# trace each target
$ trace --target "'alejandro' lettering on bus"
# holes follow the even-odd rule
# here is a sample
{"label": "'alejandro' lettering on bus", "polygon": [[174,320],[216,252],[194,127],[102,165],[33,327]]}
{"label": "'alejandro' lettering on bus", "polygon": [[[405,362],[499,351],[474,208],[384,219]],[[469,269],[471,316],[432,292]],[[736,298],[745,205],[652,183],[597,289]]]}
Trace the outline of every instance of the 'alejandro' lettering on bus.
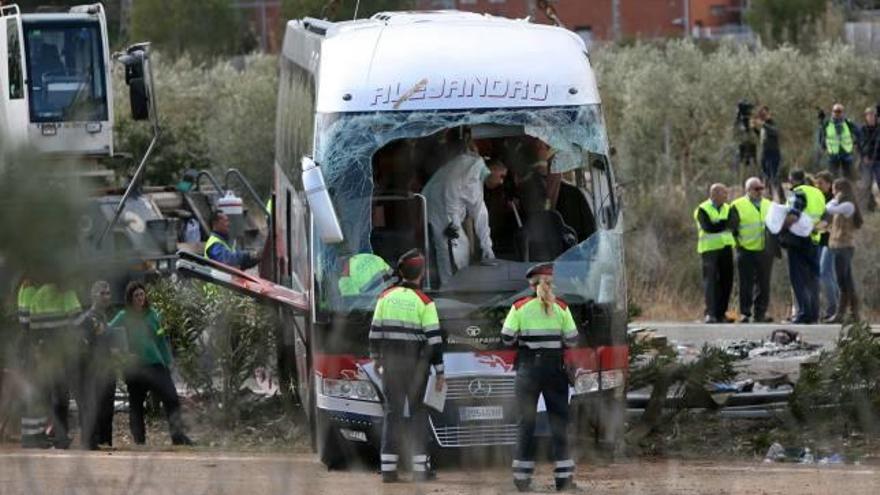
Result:
{"label": "'alejandro' lettering on bus", "polygon": [[444,100],[470,98],[514,99],[537,101],[546,101],[549,95],[549,85],[544,82],[475,76],[463,78],[442,78],[431,81],[426,78],[412,85],[398,82],[375,88],[372,99],[371,106],[401,103],[407,101],[432,100]]}

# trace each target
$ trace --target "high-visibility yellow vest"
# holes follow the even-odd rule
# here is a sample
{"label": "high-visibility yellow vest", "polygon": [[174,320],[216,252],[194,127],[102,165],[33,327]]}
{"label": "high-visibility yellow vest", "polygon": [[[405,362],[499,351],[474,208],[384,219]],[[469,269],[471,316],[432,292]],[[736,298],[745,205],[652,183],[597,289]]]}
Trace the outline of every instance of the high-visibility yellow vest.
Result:
{"label": "high-visibility yellow vest", "polygon": [[735,246],[735,241],[731,231],[727,230],[716,233],[705,232],[700,226],[698,219],[698,215],[701,208],[708,215],[710,222],[717,223],[728,219],[729,215],[730,205],[725,203],[721,206],[720,211],[715,208],[711,201],[707,199],[697,207],[694,212],[693,217],[696,223],[698,231],[698,239],[697,252],[701,254],[703,253],[722,249],[728,246]]}
{"label": "high-visibility yellow vest", "polygon": [[848,123],[844,120],[841,125],[842,134],[838,134],[834,120],[828,122],[825,129],[825,137],[826,149],[829,154],[834,155],[839,154],[841,149],[846,153],[852,153],[854,146],[854,141]]}
{"label": "high-visibility yellow vest", "polygon": [[30,306],[30,330],[48,330],[63,329],[74,325],[82,309],[76,294],[73,290],[62,291],[54,284],[44,284],[33,295]]}
{"label": "high-visibility yellow vest", "polygon": [[765,247],[765,221],[770,209],[771,203],[767,198],[761,198],[759,210],[747,195],[737,199],[730,205],[736,209],[739,217],[738,235],[736,239],[738,246],[742,249],[750,251],[763,251]]}
{"label": "high-visibility yellow vest", "polygon": [[[824,193],[816,187],[807,185],[801,185],[794,188],[795,191],[802,191],[806,197],[806,206],[803,212],[810,216],[813,220],[813,225],[818,224],[825,212],[826,199]],[[815,230],[811,235],[813,242],[819,244],[821,234]]]}
{"label": "high-visibility yellow vest", "polygon": [[356,296],[381,286],[381,279],[392,272],[390,266],[380,257],[376,255],[368,253],[361,253],[353,256],[348,260],[344,272],[337,283],[342,296]]}
{"label": "high-visibility yellow vest", "polygon": [[210,248],[215,244],[219,243],[230,251],[234,250],[221,238],[213,233],[209,237],[205,245],[204,250],[204,258],[210,258],[208,254]]}
{"label": "high-visibility yellow vest", "polygon": [[502,333],[502,341],[509,345],[517,341],[520,348],[535,349],[560,349],[573,346],[577,341],[578,333],[576,325],[568,306],[562,301],[557,299],[550,309],[549,314],[545,309],[541,300],[536,297],[526,297],[513,304],[503,324]]}
{"label": "high-visibility yellow vest", "polygon": [[25,283],[20,286],[17,297],[17,309],[18,319],[23,329],[27,330],[30,323],[30,308],[33,297],[37,290],[35,286]]}

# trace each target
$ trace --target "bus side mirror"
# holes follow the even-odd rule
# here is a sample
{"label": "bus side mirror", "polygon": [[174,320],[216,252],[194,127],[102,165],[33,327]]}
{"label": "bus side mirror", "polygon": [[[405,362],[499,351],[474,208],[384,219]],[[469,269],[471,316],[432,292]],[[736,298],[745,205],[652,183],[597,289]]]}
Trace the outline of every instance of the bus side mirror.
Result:
{"label": "bus side mirror", "polygon": [[343,242],[344,238],[336,212],[325,184],[322,172],[318,165],[310,157],[302,157],[301,161],[302,167],[302,180],[318,235],[324,243],[331,244]]}
{"label": "bus side mirror", "polygon": [[137,44],[128,48],[125,54],[119,56],[118,60],[124,65],[125,73],[125,82],[129,86],[130,106],[133,120],[148,120],[151,116],[152,81],[149,63],[149,44]]}

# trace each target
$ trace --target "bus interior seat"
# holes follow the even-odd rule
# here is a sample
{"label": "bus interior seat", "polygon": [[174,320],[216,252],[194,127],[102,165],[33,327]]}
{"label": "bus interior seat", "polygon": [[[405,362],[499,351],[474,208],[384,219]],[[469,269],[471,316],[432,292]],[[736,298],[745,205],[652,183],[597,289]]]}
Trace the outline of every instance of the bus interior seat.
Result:
{"label": "bus interior seat", "polygon": [[561,214],[553,209],[532,213],[523,226],[522,242],[524,243],[524,261],[537,262],[552,261],[570,248],[577,244],[577,234],[575,230],[565,223]]}
{"label": "bus interior seat", "polygon": [[573,185],[563,181],[561,184],[558,198],[556,206],[557,211],[561,214],[566,224],[573,228],[577,235],[578,241],[582,242],[596,232],[596,220],[589,202],[584,192]]}

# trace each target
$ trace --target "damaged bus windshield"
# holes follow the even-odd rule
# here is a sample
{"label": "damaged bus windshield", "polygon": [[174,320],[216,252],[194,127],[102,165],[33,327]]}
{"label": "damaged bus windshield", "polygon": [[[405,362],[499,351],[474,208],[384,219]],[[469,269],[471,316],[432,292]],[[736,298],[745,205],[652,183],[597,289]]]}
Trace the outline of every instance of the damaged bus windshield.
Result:
{"label": "damaged bus windshield", "polygon": [[424,111],[318,115],[315,159],[321,165],[342,225],[345,241],[337,245],[317,245],[315,252],[317,310],[335,331],[346,331],[345,341],[357,345],[378,295],[394,281],[389,275],[400,254],[417,247],[428,254],[428,273],[422,287],[436,302],[451,348],[459,344],[471,349],[493,349],[500,346],[499,335],[503,318],[513,301],[529,293],[524,273],[537,262],[555,261],[557,294],[571,304],[576,313],[591,314],[594,305],[604,305],[613,313],[624,309],[621,237],[604,125],[599,105],[571,107],[469,111]]}

